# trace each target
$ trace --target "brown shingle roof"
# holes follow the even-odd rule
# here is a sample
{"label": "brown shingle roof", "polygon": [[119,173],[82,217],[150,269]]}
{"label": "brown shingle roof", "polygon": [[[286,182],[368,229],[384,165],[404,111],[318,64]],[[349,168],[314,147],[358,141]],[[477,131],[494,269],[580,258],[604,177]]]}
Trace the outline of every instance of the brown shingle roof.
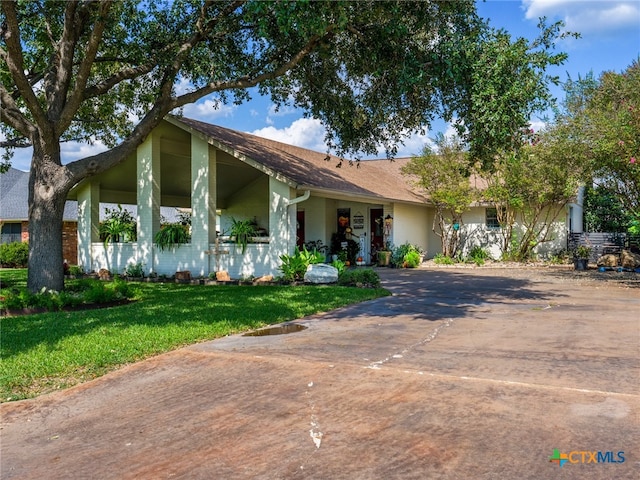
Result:
{"label": "brown shingle roof", "polygon": [[338,159],[332,158],[326,162],[326,154],[225,128],[183,117],[174,119],[232,150],[237,154],[243,155],[284,176],[299,189],[320,191],[414,203],[424,203],[425,198],[411,188],[406,178],[400,172],[400,168],[410,159],[382,160],[368,160],[359,162],[359,165],[349,166],[346,161],[341,168],[337,168]]}

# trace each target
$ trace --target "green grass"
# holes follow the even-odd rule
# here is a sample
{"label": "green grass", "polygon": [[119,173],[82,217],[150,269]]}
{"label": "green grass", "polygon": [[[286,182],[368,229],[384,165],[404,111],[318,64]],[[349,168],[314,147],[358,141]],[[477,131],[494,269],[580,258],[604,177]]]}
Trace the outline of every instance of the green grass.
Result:
{"label": "green grass", "polygon": [[[139,301],[118,307],[70,312],[56,312],[14,317],[3,317],[0,321],[0,402],[32,397],[79,383],[97,377],[124,365],[186,345],[301,317],[389,294],[385,290],[329,286],[194,286],[190,285],[137,283]],[[26,270],[0,270],[1,288],[17,288],[26,286]]]}

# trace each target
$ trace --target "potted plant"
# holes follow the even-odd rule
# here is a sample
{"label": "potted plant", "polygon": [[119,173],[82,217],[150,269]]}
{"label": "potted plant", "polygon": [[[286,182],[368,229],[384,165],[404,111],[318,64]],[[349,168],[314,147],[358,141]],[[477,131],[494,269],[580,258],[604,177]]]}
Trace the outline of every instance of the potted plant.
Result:
{"label": "potted plant", "polygon": [[242,254],[244,255],[246,251],[247,245],[252,238],[256,236],[256,226],[254,220],[249,220],[239,221],[232,217],[232,225],[230,231],[230,236],[234,237],[236,245],[241,247]]}
{"label": "potted plant", "polygon": [[108,217],[100,224],[100,235],[104,242],[105,248],[109,243],[136,241],[136,221],[131,213],[118,204],[118,209],[112,209],[106,208],[105,211]]}
{"label": "potted plant", "polygon": [[378,266],[389,266],[391,258],[392,251],[391,246],[389,242],[385,242],[384,246],[377,252],[378,260]]}
{"label": "potted plant", "polygon": [[587,270],[588,266],[589,258],[590,258],[592,249],[589,247],[582,245],[577,247],[574,251],[574,266],[575,270]]}
{"label": "potted plant", "polygon": [[175,246],[179,247],[182,244],[190,242],[190,237],[188,231],[188,226],[181,223],[172,223],[163,225],[159,231],[154,235],[154,241],[162,251]]}

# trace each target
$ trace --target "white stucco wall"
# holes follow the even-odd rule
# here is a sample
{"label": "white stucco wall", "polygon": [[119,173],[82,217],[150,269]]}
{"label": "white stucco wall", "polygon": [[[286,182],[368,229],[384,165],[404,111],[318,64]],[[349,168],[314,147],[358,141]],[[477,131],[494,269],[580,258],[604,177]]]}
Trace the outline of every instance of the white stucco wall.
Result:
{"label": "white stucco wall", "polygon": [[[500,248],[501,242],[500,231],[497,229],[491,229],[486,226],[486,207],[473,207],[463,215],[463,254],[467,254],[474,246],[480,246],[486,249],[494,259],[500,259],[502,252]],[[557,253],[566,247],[567,237],[566,212],[562,210],[553,224],[552,229],[552,240],[538,245],[534,251],[540,258],[545,259]],[[522,231],[522,219],[520,216],[516,218],[514,229],[515,235],[520,235]]]}
{"label": "white stucco wall", "polygon": [[428,251],[429,242],[428,233],[430,228],[428,210],[427,206],[399,204],[397,202],[393,207],[393,215],[394,219],[393,226],[393,243],[397,246],[407,243],[418,246],[424,251]]}
{"label": "white stucco wall", "polygon": [[312,241],[321,240],[325,245],[329,244],[332,231],[329,230],[326,219],[327,215],[327,205],[328,201],[324,198],[311,196],[307,201],[298,204],[298,210],[303,210],[305,215],[305,241]]}
{"label": "white stucco wall", "polygon": [[228,235],[232,224],[232,218],[238,221],[256,219],[259,227],[265,228],[270,231],[269,220],[269,206],[268,202],[269,192],[269,176],[262,175],[253,182],[230,197],[227,204],[227,208],[222,210],[221,223],[221,235]]}

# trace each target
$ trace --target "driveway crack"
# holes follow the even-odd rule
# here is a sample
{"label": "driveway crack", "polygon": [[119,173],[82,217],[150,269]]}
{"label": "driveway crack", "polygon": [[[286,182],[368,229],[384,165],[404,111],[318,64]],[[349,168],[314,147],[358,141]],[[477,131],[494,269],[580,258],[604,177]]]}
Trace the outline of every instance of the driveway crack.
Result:
{"label": "driveway crack", "polygon": [[408,353],[417,347],[425,345],[435,340],[439,334],[443,329],[452,325],[454,319],[449,318],[432,330],[426,337],[415,343],[410,345],[401,351],[390,355],[383,359],[371,363],[364,368],[379,369],[385,364],[394,359],[403,358]]}

